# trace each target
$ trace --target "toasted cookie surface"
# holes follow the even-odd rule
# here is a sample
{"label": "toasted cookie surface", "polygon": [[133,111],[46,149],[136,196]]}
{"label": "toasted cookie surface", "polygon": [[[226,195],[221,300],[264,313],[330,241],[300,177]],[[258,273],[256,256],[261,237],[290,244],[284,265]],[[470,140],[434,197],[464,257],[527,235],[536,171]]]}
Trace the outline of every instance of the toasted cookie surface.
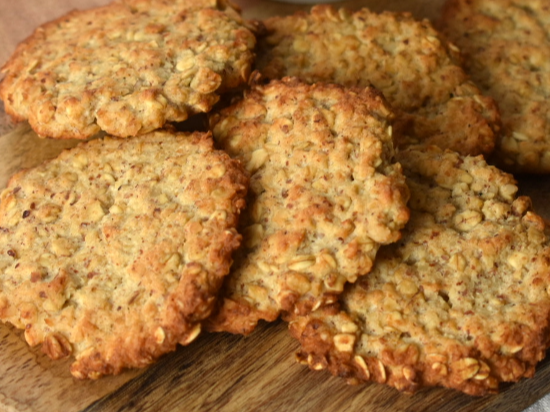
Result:
{"label": "toasted cookie surface", "polygon": [[393,163],[393,148],[389,120],[391,113],[381,94],[371,88],[354,88],[347,90],[340,86],[319,84],[310,86],[290,77],[264,86],[257,85],[240,101],[211,117],[214,138],[230,155],[242,161],[251,176],[248,206],[242,217],[243,248],[237,253],[230,276],[224,286],[224,301],[219,313],[209,320],[209,329],[243,333],[252,331],[259,319],[274,320],[282,312],[306,313],[315,307],[335,300],[347,281],[353,282],[361,274],[369,272],[379,245],[398,240],[401,229],[408,219],[408,192],[399,165]]}
{"label": "toasted cookie surface", "polygon": [[411,217],[399,242],[382,248],[379,252],[373,270],[348,288],[341,297],[341,311],[336,307],[322,308],[306,317],[296,317],[290,325],[291,333],[302,343],[301,359],[313,369],[328,369],[335,375],[355,379],[385,383],[404,391],[412,392],[424,386],[441,385],[475,395],[497,392],[499,381],[514,381],[533,375],[536,363],[543,358],[548,344],[548,326],[550,303],[547,288],[550,276],[550,247],[543,220],[531,211],[529,198],[515,196],[517,188],[511,176],[487,165],[481,157],[465,157],[435,148],[402,151],[397,158],[403,166],[411,192]]}
{"label": "toasted cookie surface", "polygon": [[114,136],[126,137],[145,133],[161,127],[167,122],[185,120],[189,114],[208,111],[219,98],[218,93],[236,87],[247,80],[253,57],[251,50],[255,44],[255,37],[243,24],[238,13],[224,0],[120,0],[104,7],[83,11],[75,11],[40,27],[16,49],[15,53],[2,69],[6,76],[0,85],[0,97],[4,102],[6,112],[18,120],[27,120],[39,135],[57,138],[87,138],[102,130]]}
{"label": "toasted cookie surface", "polygon": [[381,91],[396,110],[395,135],[400,146],[421,142],[454,149],[464,154],[486,154],[492,152],[498,123],[498,113],[492,99],[483,96],[457,64],[458,56],[456,52],[427,21],[415,21],[409,13],[397,14],[388,12],[376,14],[364,9],[353,13],[323,5],[313,7],[310,14],[298,13],[292,16],[270,18],[264,22],[270,34],[259,41],[257,67],[267,78],[278,78],[284,76],[296,76],[308,82],[324,81],[354,86],[367,86],[372,85]]}
{"label": "toasted cookie surface", "polygon": [[0,196],[0,319],[25,330],[25,337],[30,346],[42,343],[44,352],[54,359],[74,355],[76,359],[70,370],[78,378],[96,378],[105,374],[116,374],[126,367],[140,367],[149,364],[161,355],[193,340],[200,331],[200,321],[209,315],[218,290],[231,265],[231,252],[239,246],[241,238],[235,228],[239,212],[243,208],[248,179],[241,167],[224,153],[213,150],[213,142],[209,134],[187,134],[159,131],[130,139],[103,138],[84,143],[41,166],[15,175]]}
{"label": "toasted cookie surface", "polygon": [[502,116],[503,132],[497,143],[492,161],[501,167],[513,172],[550,173],[550,94],[550,68],[548,64],[550,57],[550,4],[544,0],[450,0],[445,4],[441,25],[445,32],[464,54],[466,70],[487,95],[494,97],[498,103]]}

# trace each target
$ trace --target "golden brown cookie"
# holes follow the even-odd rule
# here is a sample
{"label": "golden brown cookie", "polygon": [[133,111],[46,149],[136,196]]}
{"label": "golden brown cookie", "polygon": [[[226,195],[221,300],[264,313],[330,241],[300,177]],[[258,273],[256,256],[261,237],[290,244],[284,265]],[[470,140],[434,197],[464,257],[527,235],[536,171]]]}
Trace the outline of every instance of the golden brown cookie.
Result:
{"label": "golden brown cookie", "polygon": [[531,211],[529,198],[515,196],[517,189],[513,177],[486,164],[482,157],[463,157],[456,153],[435,148],[408,149],[398,155],[411,191],[411,218],[398,243],[381,248],[372,271],[347,289],[341,297],[341,311],[336,307],[322,308],[308,316],[295,318],[290,327],[291,332],[302,344],[300,359],[316,370],[328,368],[333,374],[354,380],[384,383],[403,391],[413,392],[424,386],[444,386],[475,395],[497,392],[499,382],[515,381],[534,374],[536,364],[544,357],[549,338],[550,299],[547,288],[550,281],[550,245],[542,218]]}
{"label": "golden brown cookie", "polygon": [[499,118],[493,99],[483,96],[457,63],[459,58],[456,48],[446,42],[427,20],[417,21],[408,13],[389,13],[376,14],[365,9],[352,13],[344,9],[336,10],[329,5],[314,6],[309,14],[301,12],[291,16],[269,18],[264,22],[270,34],[259,41],[257,67],[267,78],[279,78],[285,76],[296,76],[308,82],[334,82],[349,86],[367,86],[372,85],[381,91],[396,111],[395,131],[396,143],[401,147],[416,143],[435,144],[445,148],[452,148],[463,154],[489,154],[493,149]]}
{"label": "golden brown cookie", "polygon": [[248,179],[239,165],[222,152],[214,150],[211,136],[203,133],[188,134],[159,131],[130,139],[105,138],[91,141],[64,152],[57,158],[40,166],[15,175],[0,196],[0,319],[25,330],[25,338],[30,345],[42,344],[43,351],[53,359],[75,356],[71,371],[76,378],[97,378],[103,375],[119,373],[123,368],[146,366],[163,354],[195,339],[200,331],[200,321],[209,315],[223,278],[229,271],[232,251],[239,246],[241,238],[235,228],[244,200]]}
{"label": "golden brown cookie", "polygon": [[120,0],[103,7],[82,11],[74,11],[54,21],[39,27],[29,38],[19,45],[14,54],[1,71],[6,75],[0,86],[0,97],[4,102],[6,111],[16,120],[27,120],[39,135],[56,138],[87,138],[102,130],[114,136],[127,137],[145,133],[161,127],[168,122],[185,120],[190,114],[209,111],[219,98],[219,94],[238,86],[247,80],[253,57],[251,50],[255,45],[255,37],[243,24],[239,15],[230,3],[223,0]]}
{"label": "golden brown cookie", "polygon": [[409,216],[406,204],[408,193],[400,166],[394,163],[390,121],[392,114],[381,94],[370,87],[346,89],[340,86],[319,84],[309,86],[291,77],[264,85],[256,85],[238,102],[211,117],[214,138],[231,156],[241,161],[251,176],[248,206],[242,218],[243,247],[236,255],[230,276],[224,286],[224,300],[219,313],[209,321],[208,329],[246,334],[252,331],[260,319],[275,320],[281,312],[306,313],[312,309],[334,301],[346,282],[354,282],[358,275],[368,273],[380,245],[396,241]]}
{"label": "golden brown cookie", "polygon": [[441,27],[453,42],[458,45],[465,57],[465,69],[485,93],[497,101],[502,116],[503,130],[491,160],[501,167],[512,172],[550,173],[550,81],[550,70],[548,63],[550,56],[550,6],[547,0],[450,0],[445,5],[441,23]]}

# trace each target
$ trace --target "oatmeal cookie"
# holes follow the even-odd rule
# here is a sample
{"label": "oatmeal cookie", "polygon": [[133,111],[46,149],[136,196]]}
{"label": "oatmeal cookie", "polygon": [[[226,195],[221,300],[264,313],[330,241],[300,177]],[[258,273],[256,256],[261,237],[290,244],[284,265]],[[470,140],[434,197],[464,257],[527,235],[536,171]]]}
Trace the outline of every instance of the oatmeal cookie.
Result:
{"label": "oatmeal cookie", "polygon": [[499,122],[499,115],[493,100],[484,96],[469,79],[457,63],[459,59],[456,48],[446,42],[427,20],[417,21],[408,13],[389,13],[376,14],[365,9],[352,13],[344,9],[336,10],[329,5],[314,6],[309,14],[300,12],[292,16],[269,18],[265,22],[269,35],[259,40],[257,67],[267,78],[279,78],[283,76],[296,76],[310,83],[322,81],[352,86],[367,86],[372,85],[382,92],[396,111],[395,132],[396,142],[401,147],[420,142],[454,149],[463,154],[487,154],[492,151]]}
{"label": "oatmeal cookie", "polygon": [[274,320],[283,312],[307,313],[311,309],[334,301],[346,282],[354,282],[358,275],[370,272],[379,245],[396,241],[409,216],[406,206],[408,191],[399,165],[392,162],[394,154],[389,121],[392,114],[381,94],[371,88],[346,89],[340,86],[319,84],[309,86],[291,77],[264,85],[255,85],[239,102],[210,117],[215,140],[233,157],[241,161],[251,176],[248,206],[242,217],[243,248],[237,253],[230,276],[224,286],[224,301],[219,313],[209,321],[208,329],[246,334],[253,330],[259,319]]}
{"label": "oatmeal cookie", "polygon": [[529,198],[515,196],[517,188],[513,177],[486,164],[482,157],[465,157],[435,148],[408,149],[399,155],[411,192],[411,218],[398,243],[381,248],[372,271],[347,289],[341,297],[341,310],[336,306],[320,309],[306,317],[295,317],[290,326],[291,333],[302,343],[299,359],[315,370],[328,368],[333,374],[355,380],[385,383],[403,391],[413,392],[422,387],[439,385],[475,395],[497,392],[499,383],[533,376],[536,364],[544,357],[549,341],[550,300],[547,288],[550,281],[550,245],[542,218],[531,211]]}
{"label": "oatmeal cookie", "polygon": [[4,102],[7,113],[17,120],[27,120],[40,136],[85,139],[102,130],[114,136],[125,137],[146,133],[163,126],[166,122],[183,121],[191,114],[209,111],[219,98],[219,93],[235,88],[247,80],[253,58],[252,49],[255,45],[255,36],[244,25],[238,13],[231,4],[223,0],[120,0],[103,7],[82,11],[75,11],[40,27],[16,49],[15,53],[2,69],[5,77],[0,86],[0,97]]}
{"label": "oatmeal cookie", "polygon": [[158,131],[131,139],[96,139],[64,152],[57,158],[42,165],[15,175],[0,196],[0,319],[25,330],[25,338],[30,345],[42,344],[43,351],[53,359],[74,355],[71,371],[76,378],[97,378],[103,375],[119,373],[123,368],[147,366],[161,355],[195,339],[200,331],[200,321],[209,315],[223,278],[229,271],[232,251],[239,246],[241,239],[235,228],[240,210],[244,205],[248,179],[240,165],[224,153],[214,150],[212,138],[206,133],[187,134]]}
{"label": "oatmeal cookie", "polygon": [[445,5],[441,23],[441,27],[453,42],[458,45],[465,57],[465,67],[467,71],[485,93],[496,100],[502,115],[503,131],[497,142],[492,162],[511,172],[550,173],[550,68],[547,63],[550,58],[550,5],[547,0],[450,0]]}

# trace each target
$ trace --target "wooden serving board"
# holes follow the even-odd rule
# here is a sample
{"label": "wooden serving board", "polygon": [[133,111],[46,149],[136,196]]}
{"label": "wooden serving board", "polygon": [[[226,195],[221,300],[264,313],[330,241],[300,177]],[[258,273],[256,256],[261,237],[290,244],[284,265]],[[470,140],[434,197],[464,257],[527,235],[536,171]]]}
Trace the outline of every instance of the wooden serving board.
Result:
{"label": "wooden serving board", "polygon": [[[174,353],[167,355],[151,367],[93,381],[76,381],[69,373],[70,360],[52,362],[37,348],[29,348],[20,332],[7,325],[0,325],[0,411],[14,412],[133,411],[372,411],[411,411],[484,411],[519,412],[550,391],[550,359],[541,363],[534,378],[504,386],[500,395],[476,398],[450,390],[438,388],[423,390],[412,396],[401,394],[395,390],[378,384],[351,386],[325,372],[313,372],[295,362],[294,356],[299,345],[288,335],[286,326],[282,321],[271,324],[262,324],[249,338],[225,334],[205,334],[187,347],[181,347]],[[7,60],[18,43],[31,33],[36,26],[75,8],[87,8],[105,4],[109,0],[0,0],[0,65]],[[25,124],[13,125],[0,107],[0,189],[5,186],[9,177],[17,170],[35,165],[58,154],[62,149],[73,146],[77,142],[40,140]],[[411,11],[417,17],[433,18],[438,14],[442,0],[363,0],[340,2],[335,5],[356,8],[365,6],[377,11],[384,10]],[[519,177],[520,193],[532,196],[536,211],[550,220],[550,177]],[[262,18],[277,14],[282,15],[310,7],[267,1],[237,0],[246,18]]]}

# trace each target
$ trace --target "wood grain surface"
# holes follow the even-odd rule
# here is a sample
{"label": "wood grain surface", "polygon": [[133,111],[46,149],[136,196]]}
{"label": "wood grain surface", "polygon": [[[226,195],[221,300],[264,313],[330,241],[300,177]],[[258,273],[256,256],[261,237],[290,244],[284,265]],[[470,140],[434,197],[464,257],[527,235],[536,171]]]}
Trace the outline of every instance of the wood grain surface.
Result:
{"label": "wood grain surface", "polygon": [[[271,324],[263,324],[249,337],[206,333],[188,347],[181,347],[147,369],[129,371],[118,376],[104,378],[97,381],[76,381],[69,373],[70,360],[52,362],[37,348],[29,348],[20,332],[7,325],[0,325],[0,411],[16,412],[139,411],[348,411],[467,412],[487,411],[520,412],[550,391],[550,359],[541,363],[534,378],[502,387],[502,394],[477,399],[454,391],[439,388],[427,389],[411,396],[377,384],[351,386],[325,372],[313,372],[295,362],[294,355],[299,346],[288,334],[284,321]],[[36,26],[75,8],[83,9],[105,4],[108,0],[0,0],[0,65],[7,60],[19,42],[32,33]],[[26,124],[13,125],[0,107],[0,188],[4,187],[12,174],[22,168],[30,167],[55,156],[63,149],[76,145],[74,141],[53,141],[39,139]],[[365,6],[375,10],[408,10],[418,17],[434,18],[439,12],[442,0],[361,0],[335,3],[352,9]],[[518,178],[521,193],[532,196],[535,210],[550,220],[550,177],[523,176]],[[237,0],[246,18],[262,18],[277,14],[287,14],[310,7],[268,1]]]}

